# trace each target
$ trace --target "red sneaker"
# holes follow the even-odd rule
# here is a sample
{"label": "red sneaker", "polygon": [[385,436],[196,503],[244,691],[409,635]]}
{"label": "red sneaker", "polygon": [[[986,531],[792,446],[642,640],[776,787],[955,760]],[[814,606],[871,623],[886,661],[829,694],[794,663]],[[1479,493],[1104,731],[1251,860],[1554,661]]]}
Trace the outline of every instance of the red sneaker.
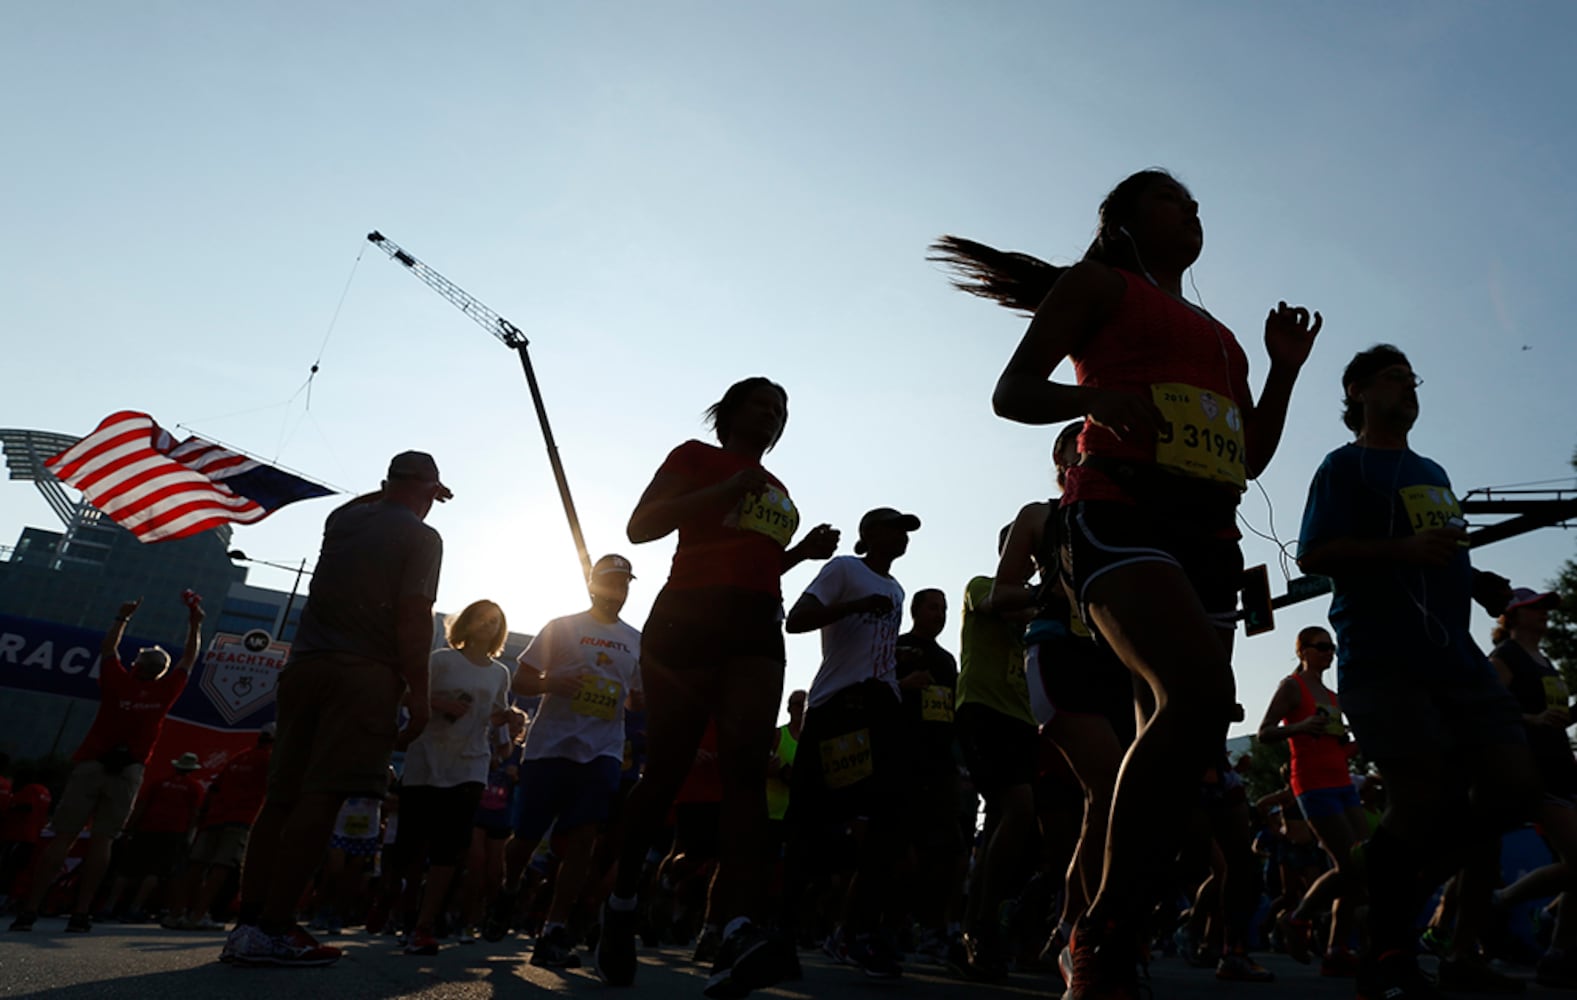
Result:
{"label": "red sneaker", "polygon": [[321,945],[301,927],[293,926],[289,931],[278,934],[269,934],[259,931],[254,934],[247,934],[235,942],[235,949],[231,957],[232,963],[241,966],[321,967],[331,965],[342,956],[342,949]]}
{"label": "red sneaker", "polygon": [[1307,964],[1311,961],[1310,942],[1311,923],[1307,919],[1297,920],[1284,911],[1277,919],[1277,926],[1280,932],[1283,944],[1288,955],[1301,964]]}
{"label": "red sneaker", "polygon": [[1139,1000],[1139,986],[1134,935],[1112,921],[1095,922],[1086,914],[1075,926],[1070,945],[1071,958],[1067,989],[1063,1000]]}
{"label": "red sneaker", "polygon": [[411,934],[409,940],[404,949],[404,953],[408,955],[436,955],[439,950],[439,943],[429,928],[417,927]]}

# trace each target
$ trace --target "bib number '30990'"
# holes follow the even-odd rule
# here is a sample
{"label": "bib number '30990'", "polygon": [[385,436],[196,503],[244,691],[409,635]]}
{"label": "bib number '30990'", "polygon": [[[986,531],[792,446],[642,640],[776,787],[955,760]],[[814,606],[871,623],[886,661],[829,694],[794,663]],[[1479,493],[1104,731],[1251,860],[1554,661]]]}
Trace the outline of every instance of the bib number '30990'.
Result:
{"label": "bib number '30990'", "polygon": [[819,747],[824,781],[827,787],[836,789],[844,788],[870,777],[873,773],[872,743],[868,729],[861,729],[845,735],[820,741]]}
{"label": "bib number '30990'", "polygon": [[1198,477],[1230,484],[1242,490],[1246,485],[1246,450],[1241,412],[1232,400],[1220,394],[1182,383],[1159,383],[1151,386],[1152,398],[1164,421],[1156,442],[1156,460],[1158,464]]}

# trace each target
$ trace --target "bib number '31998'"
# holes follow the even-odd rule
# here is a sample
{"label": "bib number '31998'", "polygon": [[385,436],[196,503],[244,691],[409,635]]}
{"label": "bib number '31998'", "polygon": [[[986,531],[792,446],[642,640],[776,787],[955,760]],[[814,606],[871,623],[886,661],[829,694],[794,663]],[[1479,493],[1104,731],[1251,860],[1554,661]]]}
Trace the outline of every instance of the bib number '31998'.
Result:
{"label": "bib number '31998'", "polygon": [[1220,394],[1182,383],[1159,383],[1151,386],[1153,402],[1163,415],[1164,423],[1157,437],[1156,460],[1158,464],[1198,477],[1230,484],[1241,490],[1246,486],[1246,452],[1241,412],[1234,402]]}

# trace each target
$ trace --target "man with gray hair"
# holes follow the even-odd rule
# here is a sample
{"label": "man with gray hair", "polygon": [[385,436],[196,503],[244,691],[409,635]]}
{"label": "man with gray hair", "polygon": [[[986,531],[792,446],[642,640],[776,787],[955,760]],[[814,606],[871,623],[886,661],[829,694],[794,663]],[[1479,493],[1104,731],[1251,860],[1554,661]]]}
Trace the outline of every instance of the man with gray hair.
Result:
{"label": "man with gray hair", "polygon": [[13,931],[31,931],[37,916],[37,910],[79,833],[91,823],[91,840],[81,870],[75,907],[65,929],[72,932],[92,931],[91,905],[109,862],[112,844],[129,817],[166,714],[183,690],[200,651],[201,600],[188,591],[189,625],[181,659],[171,670],[169,653],[157,646],[139,649],[129,671],[119,660],[118,649],[126,626],[141,604],[141,598],[123,603],[102,642],[99,668],[100,704],[90,729],[73,756],[73,767],[52,821],[55,836],[32,867],[29,894],[9,928]]}
{"label": "man with gray hair", "polygon": [[[324,966],[338,960],[341,950],[321,945],[294,921],[295,905],[325,854],[340,807],[348,797],[382,799],[387,791],[390,758],[398,743],[406,746],[426,727],[431,711],[428,672],[434,632],[432,609],[436,595],[442,554],[441,536],[423,522],[434,502],[452,498],[431,455],[410,450],[393,457],[381,489],[342,505],[327,518],[319,557],[291,654],[277,682],[278,726],[264,806],[252,829],[243,863],[240,916],[219,957],[243,966]],[[397,727],[402,702],[411,714],[403,734]]]}

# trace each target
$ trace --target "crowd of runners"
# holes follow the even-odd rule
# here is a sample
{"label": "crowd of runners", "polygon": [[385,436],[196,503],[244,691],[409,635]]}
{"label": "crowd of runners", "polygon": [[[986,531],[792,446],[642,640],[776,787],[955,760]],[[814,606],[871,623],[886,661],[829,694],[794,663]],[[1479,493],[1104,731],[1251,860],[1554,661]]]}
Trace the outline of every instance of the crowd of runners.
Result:
{"label": "crowd of runners", "polygon": [[[1101,204],[1096,239],[1071,268],[949,236],[932,248],[965,290],[1034,316],[991,397],[1003,419],[1061,427],[1051,451],[1049,498],[1006,498],[997,553],[980,552],[981,576],[905,588],[902,556],[931,529],[898,507],[875,506],[859,520],[850,549],[832,525],[804,526],[791,490],[762,465],[788,426],[788,392],[765,377],[738,381],[707,412],[717,442],[684,441],[663,459],[628,520],[632,545],[678,534],[673,563],[640,630],[619,617],[636,575],[628,557],[608,554],[592,566],[586,610],[544,623],[515,663],[498,661],[508,632],[502,607],[480,600],[448,620],[445,648],[430,649],[442,544],[424,517],[450,494],[428,454],[396,455],[381,488],[331,513],[292,658],[278,681],[278,722],[204,790],[184,757],[168,779],[139,788],[159,724],[192,668],[203,613],[195,602],[182,663],[153,648],[120,665],[120,633],[138,605],[127,603],[104,641],[101,709],[53,815],[54,839],[19,874],[14,931],[30,930],[52,891],[71,931],[90,931],[96,906],[183,929],[231,927],[219,958],[241,967],[331,965],[342,953],[325,939],[353,927],[397,935],[406,953],[531,937],[531,963],[559,969],[587,963],[612,987],[636,983],[641,948],[692,943],[709,998],[733,998],[800,976],[800,951],[815,947],[867,977],[892,979],[917,962],[991,982],[1028,967],[1057,972],[1068,1000],[1136,998],[1150,956],[1175,953],[1231,982],[1273,982],[1251,951],[1276,947],[1375,1000],[1522,989],[1486,961],[1481,944],[1498,913],[1529,899],[1566,896],[1577,851],[1577,765],[1567,740],[1569,692],[1539,645],[1556,598],[1473,568],[1460,504],[1442,467],[1408,448],[1422,381],[1401,349],[1381,344],[1353,357],[1339,385],[1346,436],[1313,473],[1297,553],[1302,569],[1332,579],[1331,628],[1302,629],[1257,731],[1260,743],[1291,745],[1285,787],[1252,802],[1226,732],[1244,718],[1231,665],[1244,571],[1236,515],[1243,490],[1275,456],[1295,381],[1322,325],[1319,313],[1281,303],[1264,320],[1269,369],[1257,394],[1232,331],[1181,292],[1204,241],[1196,201],[1164,171],[1126,178]],[[1536,820],[1557,863],[1509,886],[1498,885],[1501,835]],[[1577,989],[1577,920],[1557,905],[1538,980]],[[784,693],[784,633],[820,633],[822,660],[809,689]],[[91,822],[90,848],[66,892],[55,879],[67,849]],[[1418,967],[1421,911],[1446,886],[1422,939],[1441,956],[1437,978]],[[1474,603],[1498,619],[1490,656],[1475,643]],[[804,561],[819,564],[802,594],[784,593],[782,575]],[[43,822],[49,801],[8,791],[5,805]],[[961,620],[957,662],[937,641]],[[1050,381],[1071,358],[1077,382]]]}

